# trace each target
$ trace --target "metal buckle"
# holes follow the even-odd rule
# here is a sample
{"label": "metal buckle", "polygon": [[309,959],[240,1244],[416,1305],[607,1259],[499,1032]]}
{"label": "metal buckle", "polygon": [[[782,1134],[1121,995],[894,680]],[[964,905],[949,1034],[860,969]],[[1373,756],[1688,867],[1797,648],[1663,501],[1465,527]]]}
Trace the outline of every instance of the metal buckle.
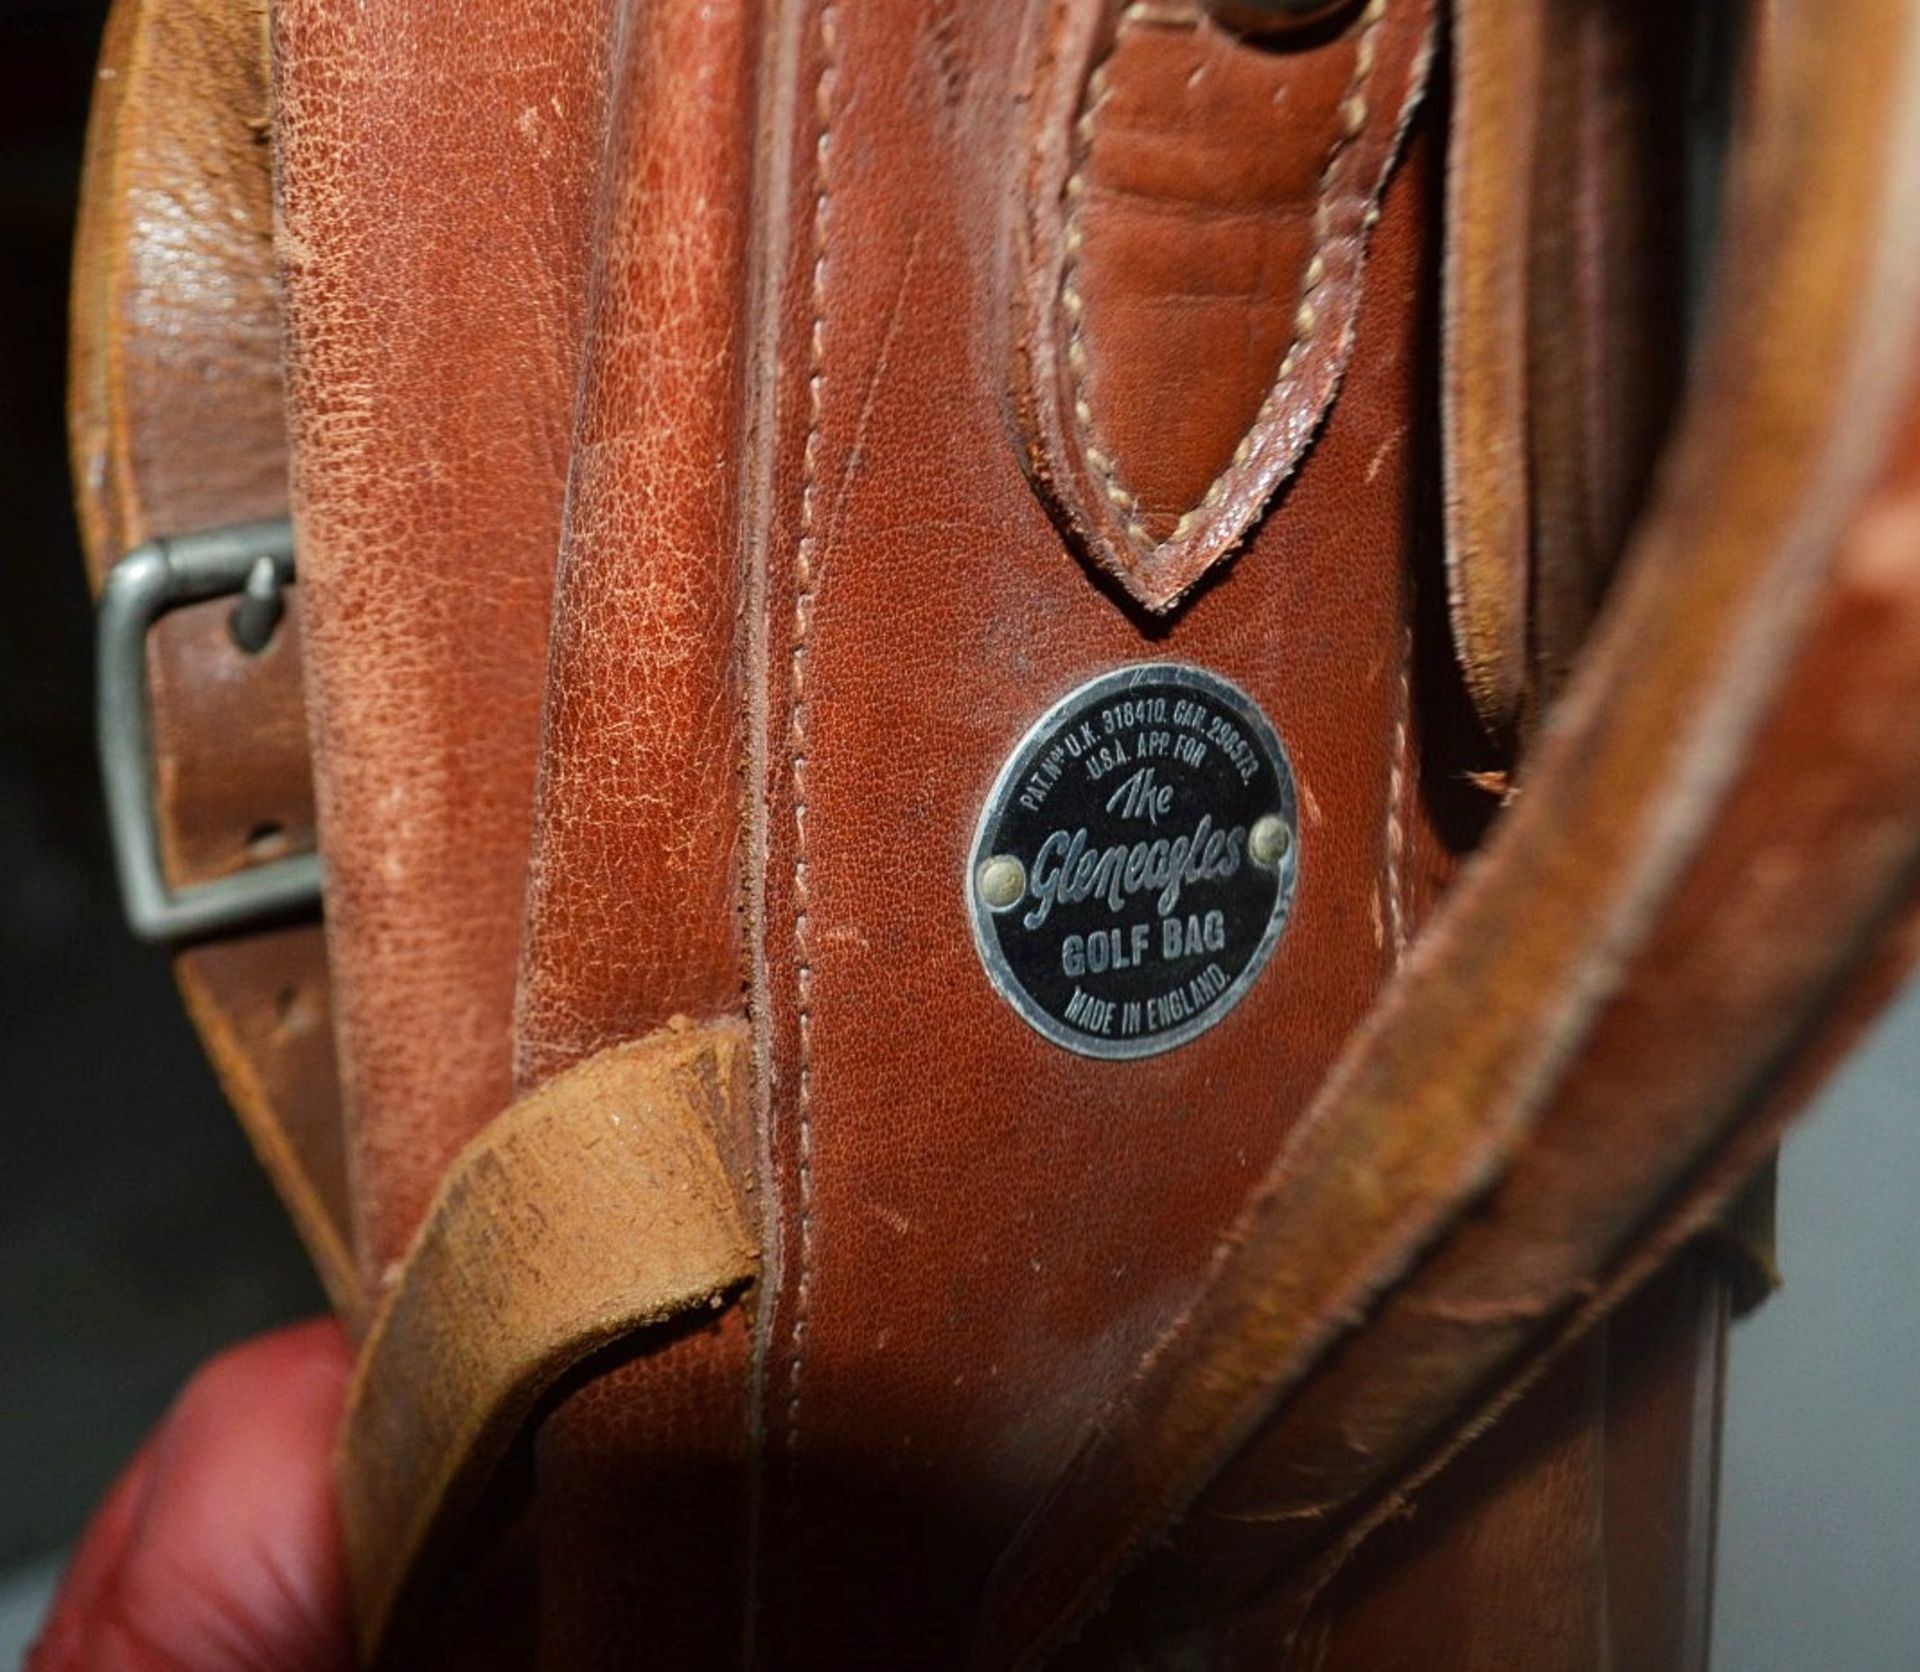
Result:
{"label": "metal buckle", "polygon": [[148,697],[146,640],[154,620],[173,607],[239,593],[232,633],[243,649],[262,648],[280,614],[280,590],[295,579],[291,523],[276,521],[238,525],[147,543],[120,560],[106,578],[97,613],[97,737],[114,858],[126,920],[134,935],[147,942],[170,943],[216,934],[316,906],[322,891],[320,859],[312,853],[286,857],[178,891],[165,881],[154,805],[154,751]]}

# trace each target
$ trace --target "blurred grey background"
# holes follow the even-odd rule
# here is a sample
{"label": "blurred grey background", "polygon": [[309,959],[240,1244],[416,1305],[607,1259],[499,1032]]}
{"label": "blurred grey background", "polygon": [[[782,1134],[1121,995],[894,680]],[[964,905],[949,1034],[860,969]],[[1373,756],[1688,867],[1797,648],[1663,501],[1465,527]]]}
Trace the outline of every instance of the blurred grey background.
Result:
{"label": "blurred grey background", "polygon": [[[198,1053],[160,955],[134,946],[118,926],[91,762],[88,613],[67,499],[60,410],[65,294],[79,146],[104,0],[0,0],[0,504],[6,507],[0,574],[0,1280],[0,1672],[15,1666],[66,1549],[106,1484],[193,1365],[221,1344],[320,1307],[320,1295]],[[1920,998],[1911,996],[1885,1019],[1784,1157],[1780,1239],[1787,1288],[1733,1337],[1715,1628],[1714,1672],[1920,1672],[1920,1118]]]}
{"label": "blurred grey background", "polygon": [[1920,993],[1910,989],[1834,1082],[1782,1157],[1779,1237],[1784,1289],[1732,1333],[1724,1442],[1714,1672],[1913,1672],[1920,1667],[1920,1106]]}

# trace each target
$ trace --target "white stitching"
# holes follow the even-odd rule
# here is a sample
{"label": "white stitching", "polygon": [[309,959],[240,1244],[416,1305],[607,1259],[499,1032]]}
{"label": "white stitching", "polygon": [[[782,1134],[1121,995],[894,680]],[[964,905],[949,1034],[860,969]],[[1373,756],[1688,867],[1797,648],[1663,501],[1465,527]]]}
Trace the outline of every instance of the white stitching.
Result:
{"label": "white stitching", "polygon": [[1404,887],[1405,860],[1407,844],[1405,798],[1407,779],[1407,753],[1410,737],[1412,634],[1410,626],[1403,632],[1388,782],[1384,881],[1393,963],[1396,968],[1404,955],[1408,941]]}
{"label": "white stitching", "polygon": [[798,1043],[797,1108],[798,1146],[797,1185],[799,1213],[787,1415],[789,1454],[795,1456],[801,1396],[801,1368],[808,1332],[812,1245],[812,972],[810,959],[807,836],[806,772],[809,714],[805,687],[811,617],[819,571],[815,505],[816,460],[819,452],[824,383],[823,346],[826,263],[825,242],[829,206],[832,96],[835,77],[836,24],[832,6],[821,11],[821,64],[815,97],[819,133],[816,142],[816,184],[811,232],[812,274],[812,314],[809,344],[808,425],[804,448],[792,631],[790,743],[795,832],[794,917]]}
{"label": "white stitching", "polygon": [[[1121,480],[1115,459],[1097,445],[1092,407],[1084,385],[1087,361],[1084,333],[1085,302],[1075,279],[1083,236],[1078,220],[1086,189],[1085,170],[1100,109],[1110,94],[1107,64],[1129,22],[1152,9],[1135,2],[1122,13],[1107,58],[1091,71],[1075,126],[1076,161],[1065,185],[1066,213],[1060,304],[1070,321],[1067,355],[1072,415],[1084,458],[1100,480],[1106,499],[1120,513],[1128,540],[1143,552],[1186,539],[1193,530],[1196,510],[1183,512],[1166,542],[1156,542],[1138,513],[1138,499]],[[1325,254],[1332,232],[1331,202],[1343,171],[1341,166],[1368,119],[1367,87],[1377,55],[1377,37],[1386,13],[1386,0],[1368,0],[1350,81],[1339,104],[1340,131],[1322,169],[1314,218],[1314,245],[1304,271],[1292,336],[1274,384],[1234,452],[1231,464],[1210,484],[1198,509],[1212,509],[1222,501],[1251,458],[1255,435],[1272,420],[1275,407],[1294,380],[1321,313],[1312,299],[1326,278]]]}

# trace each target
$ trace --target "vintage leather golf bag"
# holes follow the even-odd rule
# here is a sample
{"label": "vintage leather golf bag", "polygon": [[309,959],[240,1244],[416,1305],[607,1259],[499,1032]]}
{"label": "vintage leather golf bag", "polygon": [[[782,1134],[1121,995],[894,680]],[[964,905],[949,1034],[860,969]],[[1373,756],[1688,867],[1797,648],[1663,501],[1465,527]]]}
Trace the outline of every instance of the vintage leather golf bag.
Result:
{"label": "vintage leather golf bag", "polygon": [[1704,1667],[1721,1342],[1730,1305],[1765,1286],[1762,1172],[1785,1121],[1903,967],[1920,821],[1920,10],[1908,0],[1512,0],[120,0],[104,48],[75,296],[74,459],[101,614],[102,749],[134,927],[173,944],[191,1013],[363,1356],[339,1455],[342,1514],[368,1661],[444,1667],[1679,1671]]}

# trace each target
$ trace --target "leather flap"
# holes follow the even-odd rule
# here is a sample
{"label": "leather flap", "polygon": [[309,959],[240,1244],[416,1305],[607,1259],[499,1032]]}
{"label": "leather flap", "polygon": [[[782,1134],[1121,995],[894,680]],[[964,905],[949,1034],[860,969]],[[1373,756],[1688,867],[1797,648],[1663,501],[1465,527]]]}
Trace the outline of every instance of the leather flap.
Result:
{"label": "leather flap", "polygon": [[1150,610],[1166,611],[1240,541],[1299,463],[1336,392],[1349,356],[1365,255],[1386,179],[1425,79],[1433,17],[1427,0],[1372,0],[1325,27],[1269,44],[1222,27],[1199,4],[1054,0],[1032,77],[1027,168],[1014,238],[1018,265],[1012,363],[1014,398],[1029,471],[1084,554]]}

